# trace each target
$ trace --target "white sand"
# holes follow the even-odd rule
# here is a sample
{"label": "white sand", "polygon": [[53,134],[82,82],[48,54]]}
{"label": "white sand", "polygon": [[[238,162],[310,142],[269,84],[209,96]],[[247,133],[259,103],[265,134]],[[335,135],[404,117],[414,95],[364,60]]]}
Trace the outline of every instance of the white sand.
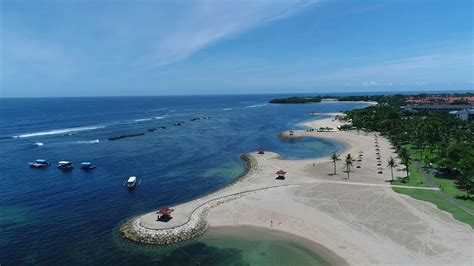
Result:
{"label": "white sand", "polygon": [[[256,189],[256,191],[210,209],[208,216],[208,222],[211,227],[232,226],[253,226],[286,232],[322,245],[348,262],[355,265],[382,264],[469,265],[473,264],[474,233],[470,226],[457,221],[449,214],[436,208],[435,205],[393,192],[385,180],[391,179],[390,170],[386,168],[388,156],[396,157],[386,139],[378,137],[383,173],[379,175],[373,133],[369,134],[351,132],[315,132],[295,131],[299,135],[333,139],[348,143],[348,149],[343,155],[351,153],[356,160],[360,151],[364,151],[359,170],[355,162],[349,180],[343,170],[342,160],[337,165],[337,175],[332,175],[333,165],[329,158],[324,158],[309,160],[283,160],[275,153],[267,152],[263,155],[252,154],[257,163],[256,168],[234,184],[207,196],[175,207],[174,219],[165,225],[156,221],[156,216],[151,213],[138,218],[143,226],[154,229],[176,226],[185,223],[191,212],[199,205],[209,200],[232,194]],[[288,172],[285,180],[276,180],[275,171],[282,169]],[[403,172],[395,168],[395,176],[403,176]],[[318,126],[332,126],[318,121]]]}
{"label": "white sand", "polygon": [[344,114],[342,113],[327,113],[323,115],[331,115],[331,117],[316,120],[304,123],[303,125],[310,128],[318,129],[322,127],[324,128],[327,127],[334,128],[336,131],[338,126],[340,126],[348,124],[349,123],[345,122],[339,120],[334,117],[339,116],[344,116]]}

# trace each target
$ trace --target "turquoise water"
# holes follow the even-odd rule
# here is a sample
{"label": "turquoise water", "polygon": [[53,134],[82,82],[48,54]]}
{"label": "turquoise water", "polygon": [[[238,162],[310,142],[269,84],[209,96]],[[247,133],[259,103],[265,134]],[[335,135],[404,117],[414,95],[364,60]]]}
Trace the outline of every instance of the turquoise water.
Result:
{"label": "turquoise water", "polygon": [[[299,123],[308,119],[309,112],[334,112],[364,107],[361,103],[286,105],[274,105],[266,104],[274,95],[241,95],[237,96],[66,98],[26,99],[0,99],[0,264],[32,263],[49,265],[84,264],[133,264],[135,256],[119,248],[114,236],[117,226],[127,218],[155,209],[188,201],[214,191],[232,182],[245,168],[238,156],[261,147],[281,153],[285,158],[294,159],[326,156],[344,148],[343,144],[317,139],[283,141],[277,138],[277,132],[298,127]],[[40,158],[49,160],[53,165],[45,170],[28,168],[28,162]],[[128,191],[122,184],[131,175],[137,176],[142,183],[133,191]],[[59,171],[54,165],[61,160],[71,160],[77,168],[70,172]],[[98,168],[87,173],[78,168],[80,161],[92,161]],[[109,142],[109,137],[142,132],[146,135]],[[143,264],[155,263],[155,259],[145,256],[138,260]],[[183,126],[173,126],[177,121],[186,121]],[[208,119],[191,121],[197,117],[212,117]],[[150,133],[149,128],[158,128]]]}
{"label": "turquoise water", "polygon": [[284,234],[254,228],[244,227],[238,228],[212,229],[203,236],[198,239],[185,243],[178,244],[172,247],[141,246],[130,242],[117,239],[116,245],[128,253],[129,262],[133,264],[140,264],[144,261],[152,261],[160,265],[213,265],[217,266],[238,265],[258,265],[262,266],[285,265],[306,265],[321,266],[330,265],[341,261],[330,258],[326,251],[320,251],[324,256],[318,254],[318,250],[310,249],[296,240]]}

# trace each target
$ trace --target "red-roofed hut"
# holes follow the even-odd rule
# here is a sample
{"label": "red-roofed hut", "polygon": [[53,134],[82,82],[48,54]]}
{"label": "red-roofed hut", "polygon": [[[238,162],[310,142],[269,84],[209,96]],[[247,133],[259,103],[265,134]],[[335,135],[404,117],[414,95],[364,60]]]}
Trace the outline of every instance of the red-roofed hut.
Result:
{"label": "red-roofed hut", "polygon": [[175,209],[167,208],[162,208],[164,209],[160,209],[157,213],[159,218],[160,218],[164,216],[170,216],[170,215],[174,210]]}
{"label": "red-roofed hut", "polygon": [[280,169],[280,170],[276,172],[277,176],[276,180],[277,179],[285,179],[285,174],[288,173],[284,171]]}

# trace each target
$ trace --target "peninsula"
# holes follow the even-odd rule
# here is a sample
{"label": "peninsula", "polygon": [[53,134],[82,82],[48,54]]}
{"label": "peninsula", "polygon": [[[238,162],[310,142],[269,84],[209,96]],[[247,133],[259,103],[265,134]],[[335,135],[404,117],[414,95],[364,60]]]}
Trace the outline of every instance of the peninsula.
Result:
{"label": "peninsula", "polygon": [[[131,219],[121,227],[121,232],[124,237],[141,243],[166,245],[192,239],[214,228],[254,227],[263,230],[275,230],[293,235],[298,239],[304,239],[304,245],[325,255],[326,259],[336,264],[416,264],[439,265],[453,264],[458,265],[470,264],[473,260],[472,247],[474,235],[469,220],[455,219],[452,214],[425,199],[417,200],[411,195],[428,195],[441,192],[439,186],[429,186],[417,179],[414,173],[408,181],[405,172],[413,171],[414,163],[408,163],[408,171],[401,156],[397,152],[400,148],[393,144],[387,137],[371,129],[318,131],[320,127],[336,127],[344,124],[338,118],[343,114],[332,114],[332,118],[305,123],[307,130],[290,130],[280,133],[289,138],[312,137],[344,142],[347,148],[335,157],[300,160],[286,160],[276,153],[268,151],[253,152],[242,156],[248,166],[245,174],[236,182],[216,192],[195,200],[175,206],[168,206],[174,210],[172,219],[164,222],[157,218],[157,210]],[[359,126],[361,109],[348,114],[355,125]],[[386,105],[378,105],[367,108],[382,108]],[[394,164],[386,163],[393,158]]]}

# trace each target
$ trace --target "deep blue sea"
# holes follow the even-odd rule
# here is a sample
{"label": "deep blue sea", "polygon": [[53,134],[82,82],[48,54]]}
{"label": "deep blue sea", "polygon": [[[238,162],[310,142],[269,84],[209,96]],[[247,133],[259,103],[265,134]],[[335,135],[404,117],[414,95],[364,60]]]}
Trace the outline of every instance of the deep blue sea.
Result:
{"label": "deep blue sea", "polygon": [[[169,254],[178,259],[181,253],[163,252],[158,248],[137,245],[121,239],[117,232],[120,223],[133,216],[159,208],[184,202],[217,190],[235,180],[244,169],[240,155],[263,147],[267,150],[275,151],[290,159],[326,156],[343,148],[343,144],[321,140],[282,141],[276,136],[279,131],[300,127],[300,123],[310,119],[309,112],[333,112],[365,107],[364,103],[326,103],[295,105],[266,104],[271,99],[282,95],[239,95],[233,96],[144,97],[52,98],[22,99],[0,99],[0,264],[41,264],[54,265],[77,264],[147,264],[164,262],[171,264]],[[39,158],[48,160],[52,165],[46,169],[30,169],[27,163]],[[62,172],[55,167],[59,160],[71,160],[76,168],[70,172]],[[127,178],[136,175],[141,182],[135,190],[129,191],[123,185]],[[86,172],[79,168],[80,161],[91,161],[98,167],[94,170]],[[139,132],[147,133],[142,136],[111,141],[107,138]],[[208,252],[218,252],[218,250],[187,247],[193,252]],[[236,261],[242,260],[242,250],[235,248]],[[186,122],[181,126],[173,126],[178,121]],[[199,117],[211,118],[190,121]],[[150,133],[149,128],[158,128]],[[174,264],[183,264],[181,259]]]}

